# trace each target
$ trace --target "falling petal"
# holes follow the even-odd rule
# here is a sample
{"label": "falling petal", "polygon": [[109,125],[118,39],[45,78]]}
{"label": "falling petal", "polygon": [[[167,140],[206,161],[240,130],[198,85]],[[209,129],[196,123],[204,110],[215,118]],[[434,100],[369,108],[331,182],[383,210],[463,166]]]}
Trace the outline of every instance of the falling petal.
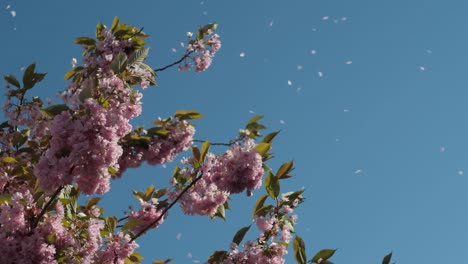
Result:
{"label": "falling petal", "polygon": [[316,54],[316,50],[312,50],[311,49],[310,54],[315,55]]}
{"label": "falling petal", "polygon": [[300,93],[298,92],[300,92],[302,88],[301,87],[297,87],[296,90],[296,92]]}
{"label": "falling petal", "polygon": [[6,6],[6,10],[7,10],[12,6],[8,5]]}
{"label": "falling petal", "polygon": [[16,11],[12,10],[13,11],[10,11],[12,17],[16,17]]}
{"label": "falling petal", "polygon": [[256,113],[252,110],[249,110],[250,115],[251,114],[255,114]]}
{"label": "falling petal", "polygon": [[285,121],[283,120],[278,121],[281,123],[279,124],[285,124]]}
{"label": "falling petal", "polygon": [[290,87],[292,85],[292,81],[290,80],[288,80],[287,83]]}
{"label": "falling petal", "polygon": [[461,170],[459,170],[458,173],[458,175],[463,175],[465,173]]}
{"label": "falling petal", "polygon": [[347,21],[347,17],[342,17],[341,20],[343,21]]}
{"label": "falling petal", "polygon": [[192,254],[189,252],[187,255],[188,258],[192,258]]}
{"label": "falling petal", "polygon": [[318,75],[321,79],[323,76],[323,72],[319,71],[318,74]]}
{"label": "falling petal", "polygon": [[328,20],[329,18],[329,16],[326,16],[322,17],[322,20]]}
{"label": "falling petal", "polygon": [[446,150],[444,146],[440,147],[439,151],[441,152],[445,152],[445,150]]}
{"label": "falling petal", "polygon": [[355,172],[355,174],[362,174],[363,172],[363,170],[361,169],[357,169]]}
{"label": "falling petal", "polygon": [[77,65],[77,59],[76,58],[72,58],[71,63],[73,68],[74,67]]}
{"label": "falling petal", "polygon": [[180,232],[176,234],[176,239],[179,240],[181,239],[182,234]]}
{"label": "falling petal", "polygon": [[421,66],[418,68],[422,71],[425,71],[427,69],[423,66]]}
{"label": "falling petal", "polygon": [[426,50],[426,53],[431,54],[432,54],[432,50],[428,50],[430,49]]}
{"label": "falling petal", "polygon": [[343,112],[346,113],[350,112],[350,110],[348,109],[344,109]]}
{"label": "falling petal", "polygon": [[271,22],[270,20],[269,27],[272,27],[274,22],[273,19]]}
{"label": "falling petal", "polygon": [[303,66],[302,65],[298,65],[297,68],[297,70],[302,70],[303,68]]}
{"label": "falling petal", "polygon": [[349,65],[353,63],[352,61],[346,61],[345,64]]}
{"label": "falling petal", "polygon": [[241,52],[239,56],[241,57],[245,57],[246,54],[243,52]]}
{"label": "falling petal", "polygon": [[178,51],[174,48],[171,48],[171,51],[175,53],[176,52]]}

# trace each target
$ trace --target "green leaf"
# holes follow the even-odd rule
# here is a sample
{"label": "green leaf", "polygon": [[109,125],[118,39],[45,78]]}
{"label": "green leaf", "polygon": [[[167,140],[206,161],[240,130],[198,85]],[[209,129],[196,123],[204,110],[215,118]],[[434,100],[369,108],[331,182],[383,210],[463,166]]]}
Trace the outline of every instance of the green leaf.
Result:
{"label": "green leaf", "polygon": [[31,64],[27,67],[23,76],[23,88],[27,90],[33,87],[36,82],[34,71],[36,66],[34,62],[33,64]]}
{"label": "green leaf", "polygon": [[203,115],[198,112],[194,110],[179,110],[175,113],[174,117],[179,119],[180,120],[194,119],[198,119],[203,117]]}
{"label": "green leaf", "polygon": [[115,16],[112,23],[111,30],[113,33],[117,27],[119,23],[119,18],[116,16]]}
{"label": "green leaf", "polygon": [[155,187],[152,183],[145,191],[145,199],[146,197],[148,201],[150,200],[155,190]]}
{"label": "green leaf", "polygon": [[63,104],[58,104],[56,105],[52,105],[42,110],[51,117],[53,117],[59,114],[64,111],[68,111],[69,109],[69,107],[67,105]]}
{"label": "green leaf", "polygon": [[138,219],[134,219],[130,220],[122,226],[121,230],[123,231],[131,229],[137,226],[142,223],[142,221]]}
{"label": "green leaf", "polygon": [[9,83],[13,85],[18,88],[20,88],[20,84],[16,78],[12,75],[4,75],[4,79]]}
{"label": "green leaf", "polygon": [[110,68],[112,69],[115,74],[119,74],[123,72],[126,68],[127,64],[127,55],[123,52],[119,52],[121,53],[117,54],[110,64]]}
{"label": "green leaf", "polygon": [[279,134],[279,131],[275,132],[274,132],[267,134],[269,135],[266,135],[262,141],[263,142],[267,143],[271,143],[274,138]]}
{"label": "green leaf", "polygon": [[254,216],[258,214],[257,213],[264,205],[264,203],[268,197],[269,196],[265,194],[260,197],[259,198],[256,203],[254,207],[253,214]]}
{"label": "green leaf", "polygon": [[258,115],[260,116],[255,116],[248,121],[247,126],[255,123],[259,120],[260,120],[265,116],[261,115]]}
{"label": "green leaf", "polygon": [[248,231],[250,229],[251,225],[244,227],[238,230],[233,238],[232,242],[238,245],[240,244],[243,239],[245,235]]}
{"label": "green leaf", "polygon": [[73,68],[67,72],[64,76],[64,79],[67,80],[68,80],[74,76],[75,74],[84,69],[84,67],[80,66]]}
{"label": "green leaf", "polygon": [[117,176],[119,172],[117,169],[111,166],[109,168],[108,166],[108,171],[111,176]]}
{"label": "green leaf", "polygon": [[169,259],[163,260],[156,260],[151,263],[153,264],[166,264],[172,261],[174,259],[170,258]]}
{"label": "green leaf", "polygon": [[128,65],[132,65],[139,64],[143,63],[147,56],[149,52],[149,48],[144,48],[136,50],[129,58],[128,61]]}
{"label": "green leaf", "polygon": [[200,157],[201,157],[200,151],[196,146],[192,146],[192,154],[195,159],[195,160],[200,161]]}
{"label": "green leaf", "polygon": [[216,212],[214,216],[214,217],[218,217],[224,220],[226,220],[225,215],[225,207],[222,205],[218,207]]}
{"label": "green leaf", "polygon": [[276,177],[279,179],[288,178],[290,177],[289,174],[293,169],[293,162],[292,160],[282,164],[282,165],[278,170],[276,174]]}
{"label": "green leaf", "polygon": [[2,162],[7,163],[17,163],[18,161],[17,162],[16,158],[12,157],[4,157],[3,159],[2,157]]}
{"label": "green leaf", "polygon": [[307,262],[306,258],[307,260],[305,249],[305,245],[304,241],[300,237],[296,235],[296,236],[293,242],[294,254],[297,263],[301,264],[305,264]]}
{"label": "green leaf", "polygon": [[277,178],[270,172],[268,172],[268,174],[266,178],[265,179],[265,188],[268,194],[274,199],[276,199],[278,196],[280,192],[280,184],[278,178]]}
{"label": "green leaf", "polygon": [[74,43],[82,45],[91,46],[95,46],[96,42],[95,40],[89,37],[79,37],[74,40]]}
{"label": "green leaf", "polygon": [[95,205],[99,202],[101,198],[99,197],[95,197],[93,198],[92,198],[86,202],[86,208],[88,209]]}
{"label": "green leaf", "polygon": [[210,147],[210,143],[207,141],[205,141],[202,145],[202,147],[199,161],[201,162],[199,163],[203,163],[208,152]]}
{"label": "green leaf", "polygon": [[271,148],[271,144],[269,143],[261,142],[255,147],[257,152],[263,157],[265,157],[270,149]]}
{"label": "green leaf", "polygon": [[215,251],[208,259],[208,263],[211,264],[216,264],[221,263],[225,260],[228,255],[228,252],[226,251]]}
{"label": "green leaf", "polygon": [[95,34],[97,39],[99,40],[103,40],[104,38],[101,34],[102,30],[106,28],[105,27],[101,22],[97,24],[96,29],[96,34]]}
{"label": "green leaf", "polygon": [[258,209],[255,213],[256,216],[264,216],[268,214],[273,208],[273,205],[267,205],[265,206],[264,206]]}
{"label": "green leaf", "polygon": [[117,218],[115,217],[106,217],[105,220],[105,222],[110,232],[112,233],[114,232],[117,225]]}
{"label": "green leaf", "polygon": [[336,249],[323,249],[319,251],[310,261],[316,263],[321,259],[323,261],[327,260],[333,256],[336,251]]}
{"label": "green leaf", "polygon": [[1,194],[0,197],[0,204],[6,203],[6,204],[10,202],[11,200],[11,195],[9,194]]}
{"label": "green leaf", "polygon": [[389,254],[385,256],[382,262],[382,264],[389,264],[391,260],[392,254],[392,252],[389,253]]}

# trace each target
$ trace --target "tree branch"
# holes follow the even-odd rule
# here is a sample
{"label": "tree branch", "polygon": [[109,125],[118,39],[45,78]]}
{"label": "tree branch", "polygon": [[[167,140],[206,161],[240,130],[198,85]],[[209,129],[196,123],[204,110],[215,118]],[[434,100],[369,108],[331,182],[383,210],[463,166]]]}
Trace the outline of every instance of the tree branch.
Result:
{"label": "tree branch", "polygon": [[130,243],[134,241],[138,238],[155,224],[162,219],[165,215],[178,201],[184,194],[202,178],[202,175],[200,175],[187,186],[182,191],[170,205],[163,210],[160,216],[153,221],[145,228],[136,234],[128,243]]}
{"label": "tree branch", "polygon": [[190,54],[194,52],[195,51],[192,51],[188,52],[178,60],[174,62],[173,63],[163,67],[156,69],[154,69],[154,72],[157,72],[166,70],[166,69],[176,65],[180,63],[185,60],[185,59],[189,57]]}
{"label": "tree branch", "polygon": [[35,228],[36,228],[40,220],[45,213],[47,209],[55,199],[59,193],[60,193],[63,188],[63,186],[62,186],[57,189],[46,204],[41,211],[37,217],[33,222],[31,225],[31,231]]}

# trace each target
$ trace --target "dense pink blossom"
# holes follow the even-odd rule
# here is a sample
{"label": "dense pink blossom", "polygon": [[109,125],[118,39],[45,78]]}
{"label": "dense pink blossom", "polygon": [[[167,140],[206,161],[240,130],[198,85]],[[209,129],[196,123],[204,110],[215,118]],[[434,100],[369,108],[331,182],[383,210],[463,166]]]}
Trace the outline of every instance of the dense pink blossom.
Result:
{"label": "dense pink blossom", "polygon": [[250,191],[257,189],[262,185],[262,177],[264,173],[262,158],[255,148],[255,142],[251,139],[247,139],[239,145],[238,144],[234,145],[222,155],[218,157],[210,163],[208,168],[204,167],[204,175],[209,178],[209,181],[215,184],[219,189],[227,191],[231,193],[239,193],[245,190]]}
{"label": "dense pink blossom", "polygon": [[130,212],[129,217],[129,221],[135,220],[139,222],[138,224],[131,229],[135,234],[137,234],[144,230],[148,228],[148,226],[158,218],[160,217],[162,218],[155,223],[151,225],[151,228],[157,228],[161,224],[162,224],[166,216],[162,217],[161,216],[162,212],[164,208],[158,208],[156,204],[152,204],[144,201],[140,201],[140,210]]}

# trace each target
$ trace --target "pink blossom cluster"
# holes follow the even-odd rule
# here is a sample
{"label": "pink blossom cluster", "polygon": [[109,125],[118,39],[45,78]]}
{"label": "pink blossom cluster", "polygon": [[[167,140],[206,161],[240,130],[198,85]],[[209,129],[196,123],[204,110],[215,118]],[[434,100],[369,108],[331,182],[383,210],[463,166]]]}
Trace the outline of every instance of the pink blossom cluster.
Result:
{"label": "pink blossom cluster", "polygon": [[144,201],[140,201],[140,210],[130,212],[129,217],[129,221],[138,221],[138,224],[131,229],[135,234],[137,234],[144,230],[148,228],[150,224],[160,217],[162,218],[155,223],[151,225],[151,228],[156,228],[162,224],[167,214],[165,216],[161,217],[162,212],[165,208],[158,208],[157,205],[159,204],[154,204]]}
{"label": "pink blossom cluster", "polygon": [[[194,41],[190,41],[186,48],[187,54],[193,54],[195,55],[189,56],[192,60],[195,66],[195,71],[200,72],[204,71],[209,68],[212,62],[212,59],[221,47],[221,42],[218,34],[212,34],[207,40],[201,39]],[[192,64],[188,62],[185,62],[184,65],[179,66],[179,71],[183,71],[188,70],[192,67]],[[189,38],[191,38],[192,34],[188,34]]]}
{"label": "pink blossom cluster", "polygon": [[[65,216],[65,210],[63,205],[59,202],[56,203],[55,210],[55,214],[46,215],[44,220],[36,228],[32,229],[29,221],[32,213],[34,213],[35,205],[31,194],[26,190],[24,194],[18,193],[13,194],[10,203],[0,205],[0,223],[2,227],[0,234],[0,246],[2,249],[2,254],[0,254],[0,263],[10,264],[17,263],[42,263],[44,264],[55,263],[58,256],[67,263],[77,264],[80,263],[96,263],[97,255],[106,251],[106,249],[99,248],[104,245],[99,232],[105,227],[103,221],[93,218],[80,224],[86,226],[83,231],[68,228],[64,226]],[[79,235],[83,232],[87,235]]]}
{"label": "pink blossom cluster", "polygon": [[163,164],[167,162],[173,161],[178,154],[189,149],[192,144],[194,133],[195,135],[195,129],[193,125],[184,120],[180,121],[176,119],[172,119],[169,123],[161,127],[167,131],[167,135],[154,135],[147,146],[141,146],[140,144],[128,141],[123,144],[123,154],[119,160],[119,175],[123,173],[128,168],[135,168],[140,166],[145,161],[151,165]]}
{"label": "pink blossom cluster", "polygon": [[248,241],[243,246],[242,250],[238,250],[235,244],[232,246],[232,250],[228,257],[223,261],[223,264],[234,264],[238,263],[253,264],[261,263],[270,264],[284,264],[286,260],[282,257],[287,254],[287,249],[285,245],[277,243],[271,243],[270,245],[264,244],[260,244],[255,241]]}
{"label": "pink blossom cluster", "polygon": [[[130,120],[141,114],[141,93],[128,87],[123,79],[114,73],[109,66],[114,56],[132,46],[130,41],[117,41],[110,30],[104,29],[101,34],[106,37],[102,40],[97,42],[95,52],[86,52],[83,59],[86,67],[83,71],[84,76],[82,80],[76,83],[72,83],[62,95],[63,99],[71,105],[72,110],[62,112],[53,119],[50,126],[50,146],[41,158],[34,169],[35,175],[39,178],[41,188],[49,193],[66,184],[71,184],[74,180],[85,194],[104,193],[110,189],[109,182],[111,177],[110,168],[117,170],[119,166],[118,162],[124,151],[118,142],[133,129]],[[97,71],[95,75],[86,76],[89,71]]]}
{"label": "pink blossom cluster", "polygon": [[[184,212],[188,214],[194,214],[214,216],[218,207],[224,204],[231,193],[239,193],[245,190],[249,192],[260,187],[262,183],[262,177],[264,173],[262,159],[260,155],[255,148],[255,142],[251,139],[245,139],[242,143],[231,146],[224,154],[217,156],[210,153],[206,156],[206,160],[201,169],[201,177],[189,191],[184,194],[179,201]],[[176,191],[169,196],[174,200],[179,194],[182,188],[177,186],[177,182],[173,180],[172,184],[176,187]],[[185,168],[182,172],[188,180],[194,173],[194,169]],[[195,160],[187,160],[186,163],[193,163]]]}
{"label": "pink blossom cluster", "polygon": [[107,237],[105,249],[100,251],[96,252],[96,256],[94,260],[93,264],[124,264],[126,258],[130,256],[138,246],[134,241],[130,242],[131,240],[130,236],[121,232],[116,233],[118,234],[112,234],[108,237]]}

